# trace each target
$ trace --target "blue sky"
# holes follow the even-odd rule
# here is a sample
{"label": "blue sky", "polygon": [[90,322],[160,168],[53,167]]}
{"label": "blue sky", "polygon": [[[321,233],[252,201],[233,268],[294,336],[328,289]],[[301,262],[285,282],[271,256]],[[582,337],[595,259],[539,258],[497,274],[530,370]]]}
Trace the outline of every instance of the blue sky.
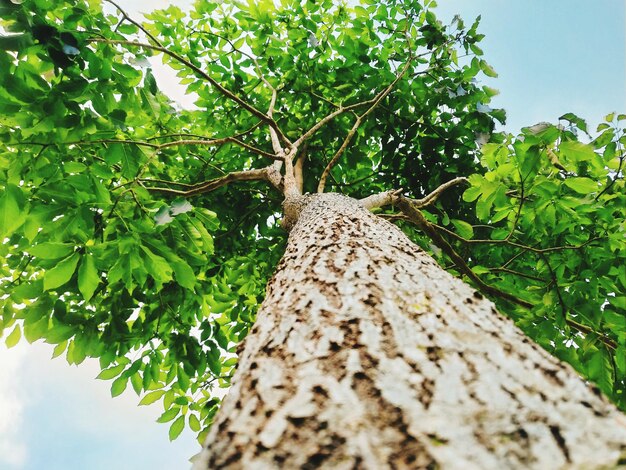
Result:
{"label": "blue sky", "polygon": [[[501,75],[484,83],[502,91],[491,106],[507,108],[509,119],[506,129],[514,133],[521,127],[543,121],[556,122],[558,117],[566,112],[575,112],[595,127],[606,113],[613,111],[626,112],[626,14],[624,0],[440,0],[439,17],[447,21],[458,12],[469,24],[478,14],[482,15],[481,32],[487,35],[481,45],[488,61]],[[167,426],[154,423],[161,411],[158,406],[136,407],[138,399],[131,390],[114,399],[109,396],[110,382],[93,380],[99,371],[94,362],[71,368],[62,360],[49,361],[52,348],[46,344],[20,345],[8,351],[0,344],[0,470],[28,470],[38,468],[57,470],[142,469],[167,470],[188,468],[187,459],[198,450],[193,434],[187,431],[174,443],[168,443]],[[123,2],[129,12],[167,5],[164,0]],[[176,99],[184,99],[175,85],[173,74],[160,74],[161,87],[169,87]],[[189,4],[188,0],[170,3]]]}
{"label": "blue sky", "polygon": [[594,130],[604,115],[612,111],[625,111],[626,103],[626,2],[619,0],[443,0],[438,2],[441,18],[451,18],[457,12],[466,20],[482,15],[480,31],[486,36],[481,45],[486,59],[499,73],[499,77],[488,81],[490,85],[500,90],[501,94],[493,100],[492,107],[504,107],[508,114],[507,131],[516,132],[522,127],[545,121],[554,122],[566,112],[572,112],[587,120]]}

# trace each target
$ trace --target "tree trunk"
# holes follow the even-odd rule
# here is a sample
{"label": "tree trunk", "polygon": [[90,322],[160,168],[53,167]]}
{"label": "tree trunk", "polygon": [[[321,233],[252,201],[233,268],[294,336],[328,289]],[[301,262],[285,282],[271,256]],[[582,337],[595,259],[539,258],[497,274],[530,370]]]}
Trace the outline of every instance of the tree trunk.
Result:
{"label": "tree trunk", "polygon": [[443,270],[396,227],[364,210],[357,201],[335,194],[304,196],[299,217],[290,234],[287,249],[270,283],[256,323],[246,340],[232,387],[207,438],[203,452],[197,456],[194,468],[237,468],[254,470],[277,468],[385,469],[389,468],[498,469],[612,468],[626,462],[626,418],[593,387],[585,383],[575,372],[526,338],[512,322],[498,313],[492,302]]}

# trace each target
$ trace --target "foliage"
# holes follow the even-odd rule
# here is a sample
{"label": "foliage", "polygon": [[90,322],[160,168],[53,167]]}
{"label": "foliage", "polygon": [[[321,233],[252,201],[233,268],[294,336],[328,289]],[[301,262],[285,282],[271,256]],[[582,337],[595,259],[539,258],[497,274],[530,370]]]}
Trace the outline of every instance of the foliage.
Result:
{"label": "foliage", "polygon": [[520,297],[517,307],[502,304],[500,308],[514,318],[527,334],[546,349],[571,364],[583,375],[591,379],[622,408],[626,408],[626,260],[625,220],[626,196],[623,176],[626,136],[620,123],[626,116],[610,114],[598,128],[599,135],[588,145],[579,141],[576,135],[587,131],[585,122],[571,113],[561,118],[565,126],[543,125],[540,132],[526,127],[520,136],[498,135],[482,148],[481,162],[484,172],[469,176],[471,186],[463,194],[464,201],[475,203],[477,223],[469,224],[465,221],[450,219],[444,209],[433,215],[441,224],[440,229],[472,265],[471,269],[487,284]]}
{"label": "foliage", "polygon": [[[302,190],[312,192],[326,179],[326,188],[359,197],[401,188],[415,198],[458,176],[474,175],[462,201],[459,188],[446,191],[425,216],[449,242],[440,260],[463,274],[459,254],[485,281],[534,304],[531,310],[501,298],[502,309],[514,317],[534,339],[569,361],[624,405],[624,280],[618,265],[623,254],[623,183],[621,169],[624,139],[618,127],[606,127],[591,147],[576,140],[573,130],[553,127],[516,138],[494,135],[479,160],[475,137],[493,132],[494,120],[504,121],[504,112],[487,106],[495,91],[479,84],[478,76],[495,74],[481,56],[477,21],[467,28],[458,17],[447,27],[437,21],[430,2],[367,1],[355,7],[329,1],[220,3],[199,0],[189,17],[173,6],[150,14],[142,25],[117,8],[94,1],[0,0],[3,26],[12,35],[0,37],[0,236],[2,316],[0,322],[7,344],[44,339],[72,363],[99,357],[103,379],[112,380],[112,395],[121,394],[130,384],[146,404],[162,402],[173,440],[186,423],[203,438],[219,403],[214,387],[227,387],[236,362],[235,347],[246,336],[286,238],[278,223],[283,195],[294,188],[294,176],[302,176]],[[181,110],[160,91],[149,64],[159,58],[175,70],[188,91],[197,94],[195,110]],[[426,247],[434,243],[408,225],[405,230]],[[534,279],[506,271],[535,269]],[[582,247],[541,252],[564,244]],[[585,131],[578,117],[568,116],[573,125]],[[556,170],[551,155],[561,160]]]}

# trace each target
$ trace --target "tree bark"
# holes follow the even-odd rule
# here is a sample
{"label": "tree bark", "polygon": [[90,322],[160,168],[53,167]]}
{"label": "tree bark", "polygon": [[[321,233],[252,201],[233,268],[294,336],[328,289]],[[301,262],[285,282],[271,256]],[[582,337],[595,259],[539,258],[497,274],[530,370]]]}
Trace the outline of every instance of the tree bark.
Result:
{"label": "tree bark", "polygon": [[389,468],[464,469],[566,469],[613,468],[626,462],[626,418],[602,397],[598,389],[585,383],[569,366],[558,361],[528,339],[510,320],[500,315],[490,301],[442,269],[397,228],[367,211],[355,200],[335,194],[303,196],[284,256],[270,282],[256,324],[246,339],[232,386],[193,468],[235,468],[248,469],[295,468],[385,469]]}

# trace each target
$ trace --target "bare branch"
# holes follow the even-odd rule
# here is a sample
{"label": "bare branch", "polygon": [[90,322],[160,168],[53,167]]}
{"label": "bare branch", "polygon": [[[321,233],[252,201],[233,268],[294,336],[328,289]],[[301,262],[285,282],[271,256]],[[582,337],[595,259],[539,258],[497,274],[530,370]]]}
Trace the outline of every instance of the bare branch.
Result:
{"label": "bare branch", "polygon": [[284,180],[284,187],[283,192],[285,196],[290,195],[298,195],[302,193],[299,190],[294,171],[294,167],[293,162],[294,157],[297,152],[297,147],[293,147],[289,152],[284,158],[285,169]]}
{"label": "bare branch", "polygon": [[296,160],[294,167],[294,176],[298,190],[299,190],[300,194],[303,192],[304,180],[304,163],[307,158],[308,144],[309,143],[305,142],[299,156]]}
{"label": "bare branch", "polygon": [[517,271],[507,268],[490,268],[489,271],[495,273],[501,272],[506,273],[517,276],[544,283],[548,284],[548,280],[544,279],[540,277]]}
{"label": "bare branch", "polygon": [[[150,141],[169,138],[186,138],[190,139],[213,140],[218,137],[213,137],[199,134],[180,132],[177,133],[173,133],[157,135],[146,139],[146,141]],[[259,121],[248,129],[237,133],[231,136],[233,138],[240,138],[250,133],[259,127],[263,122]]]}
{"label": "bare branch", "polygon": [[[274,128],[270,127],[269,130],[273,149],[276,154],[279,155],[283,153],[283,149],[280,144],[280,140]],[[277,98],[277,91],[263,76],[262,79],[272,90],[272,96],[269,107],[267,115],[271,118],[273,117],[273,113]]]}
{"label": "bare branch", "polygon": [[227,138],[208,140],[185,140],[168,142],[159,145],[158,149],[181,145],[201,145],[214,146],[223,144],[229,142],[231,142],[249,151],[273,160],[282,160],[282,156],[272,154],[247,144],[234,137],[225,137]]}
{"label": "bare branch", "polygon": [[[241,181],[267,181],[271,183],[275,186],[276,179],[272,174],[272,165],[264,168],[240,171],[232,172],[220,177],[190,186],[175,182],[169,182],[168,184],[184,186],[189,188],[182,190],[156,186],[144,186],[148,191],[177,196],[186,197],[196,196],[202,194],[210,192],[234,182]],[[147,179],[141,179],[137,182],[144,183],[148,183],[155,180]]]}
{"label": "bare branch", "polygon": [[425,197],[421,199],[410,199],[413,205],[418,208],[422,208],[430,205],[434,203],[440,196],[443,192],[452,187],[464,183],[468,183],[468,179],[464,177],[457,177],[441,185]]}
{"label": "bare branch", "polygon": [[371,195],[358,201],[365,209],[371,210],[393,204],[394,202],[401,193],[403,189],[402,188],[395,190],[391,190],[381,193]]}
{"label": "bare branch", "polygon": [[[435,202],[443,192],[450,188],[459,184],[468,182],[467,178],[463,177],[458,177],[441,185],[429,194],[423,198],[419,199],[404,197],[407,200],[417,209],[425,207]],[[402,189],[395,190],[390,190],[382,193],[374,194],[360,200],[361,205],[369,210],[393,204],[401,194]]]}
{"label": "bare branch", "polygon": [[275,131],[280,140],[290,146],[292,145],[288,138],[282,132],[273,118],[259,110],[245,100],[223,86],[216,80],[188,60],[164,47],[143,43],[125,40],[113,40],[102,38],[91,38],[90,41],[144,48],[161,52],[181,63],[186,66],[199,76],[207,81],[225,97],[236,103],[246,110],[266,123]]}

